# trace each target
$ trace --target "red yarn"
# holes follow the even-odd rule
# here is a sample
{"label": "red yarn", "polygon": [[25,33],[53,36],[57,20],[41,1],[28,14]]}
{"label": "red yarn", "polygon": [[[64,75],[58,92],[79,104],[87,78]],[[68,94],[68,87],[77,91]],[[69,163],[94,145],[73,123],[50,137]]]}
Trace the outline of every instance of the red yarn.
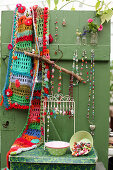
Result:
{"label": "red yarn", "polygon": [[14,145],[13,143],[14,147],[12,146],[10,150],[7,152],[7,157],[6,155],[7,161],[7,167],[10,168],[9,157],[10,153],[18,150],[18,148],[19,150],[21,145],[21,148],[33,147],[31,146],[36,145],[32,143],[26,139],[25,139],[21,137],[19,138],[17,138],[14,143]]}
{"label": "red yarn", "polygon": [[33,41],[33,35],[27,35],[22,37],[16,38],[16,43],[20,42],[21,41]]}
{"label": "red yarn", "polygon": [[17,8],[23,5],[21,4],[17,4],[16,6]]}
{"label": "red yarn", "polygon": [[48,14],[44,14],[44,17],[48,17]]}
{"label": "red yarn", "polygon": [[49,34],[49,43],[52,43],[53,42],[53,38],[51,34]]}
{"label": "red yarn", "polygon": [[30,70],[30,75],[33,76],[33,69]]}
{"label": "red yarn", "polygon": [[39,90],[35,91],[34,92],[33,96],[37,96],[40,97],[41,95],[41,91],[37,91]]}
{"label": "red yarn", "polygon": [[5,94],[9,97],[13,95],[13,91],[12,90],[8,88],[8,89],[5,90]]}
{"label": "red yarn", "polygon": [[49,21],[45,20],[45,24],[46,23]]}
{"label": "red yarn", "polygon": [[20,87],[20,83],[18,79],[15,80],[15,85],[17,88]]}
{"label": "red yarn", "polygon": [[22,106],[17,103],[15,104],[14,102],[13,104],[9,104],[11,105],[7,108],[4,109],[7,110],[14,108],[17,109],[29,109],[29,106],[23,105],[25,106]]}
{"label": "red yarn", "polygon": [[46,28],[47,26],[47,24],[45,22],[43,26]]}
{"label": "red yarn", "polygon": [[44,88],[44,92],[47,94],[49,94],[49,92],[47,88],[45,86]]}
{"label": "red yarn", "polygon": [[24,6],[19,6],[18,9],[19,14],[20,13],[24,13],[26,9],[26,7]]}
{"label": "red yarn", "polygon": [[50,79],[50,71],[48,69],[47,74],[47,78]]}
{"label": "red yarn", "polygon": [[43,49],[47,49],[47,47],[45,46],[43,46]]}
{"label": "red yarn", "polygon": [[47,31],[47,28],[44,28],[44,31]]}
{"label": "red yarn", "polygon": [[36,10],[38,6],[39,5],[34,5],[33,8],[33,10]]}
{"label": "red yarn", "polygon": [[46,44],[44,41],[43,43],[44,47]]}
{"label": "red yarn", "polygon": [[50,115],[53,115],[53,112],[50,112]]}
{"label": "red yarn", "polygon": [[8,48],[10,51],[13,47],[13,46],[10,42],[10,44],[8,44]]}
{"label": "red yarn", "polygon": [[0,106],[2,106],[4,99],[3,95],[2,94],[2,99],[0,103]]}
{"label": "red yarn", "polygon": [[45,111],[44,113],[45,117],[47,113]]}
{"label": "red yarn", "polygon": [[29,26],[32,25],[32,19],[26,19],[25,21],[25,25]]}

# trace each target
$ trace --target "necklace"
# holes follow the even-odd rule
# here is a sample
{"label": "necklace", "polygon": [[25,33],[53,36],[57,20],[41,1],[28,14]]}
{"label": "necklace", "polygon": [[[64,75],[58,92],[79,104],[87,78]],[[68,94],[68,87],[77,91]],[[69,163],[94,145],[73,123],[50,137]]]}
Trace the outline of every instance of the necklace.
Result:
{"label": "necklace", "polygon": [[[73,64],[72,66],[73,70],[74,73],[74,70],[76,74],[79,75],[79,71],[78,62],[78,57],[77,50],[76,50],[73,56]],[[79,81],[77,80],[76,79],[76,84],[72,84],[74,85],[78,85]]]}
{"label": "necklace", "polygon": [[58,93],[62,92],[61,91],[61,85],[62,75],[61,77],[62,72],[61,67],[59,71],[59,76],[58,81],[59,79],[58,86]]}
{"label": "necklace", "polygon": [[[94,135],[94,131],[96,126],[94,124],[94,113],[95,115],[94,106],[95,106],[94,103],[94,91],[95,87],[94,89],[95,81],[94,83],[95,79],[95,75],[94,64],[95,66],[94,59],[94,50],[91,50],[91,64],[90,71],[90,75],[89,80],[90,78],[89,83],[89,94],[88,105],[88,109],[87,118],[90,125],[91,126],[89,126],[91,131],[92,137]],[[92,115],[91,116],[91,111],[92,111]],[[92,101],[92,105],[91,107],[91,103]],[[91,98],[92,96],[92,100]],[[92,110],[91,109],[92,106]]]}
{"label": "necklace", "polygon": [[[88,73],[87,56],[86,56],[86,51],[85,50],[83,50],[82,59],[81,60],[82,60],[82,63],[81,63],[81,72],[80,72],[80,75],[83,75],[83,69],[84,69],[84,65],[85,65],[85,68],[86,68],[86,72],[84,72],[84,73],[86,73],[87,76],[86,76],[86,81],[83,81],[83,83],[85,83],[89,81],[89,72]],[[85,63],[85,64],[84,64]]]}
{"label": "necklace", "polygon": [[58,23],[57,18],[56,16],[55,27],[55,43],[57,41],[58,33]]}
{"label": "necklace", "polygon": [[51,93],[53,96],[54,84],[54,73],[55,69],[54,68],[54,64],[52,65],[51,74],[51,83],[50,81],[51,85]]}

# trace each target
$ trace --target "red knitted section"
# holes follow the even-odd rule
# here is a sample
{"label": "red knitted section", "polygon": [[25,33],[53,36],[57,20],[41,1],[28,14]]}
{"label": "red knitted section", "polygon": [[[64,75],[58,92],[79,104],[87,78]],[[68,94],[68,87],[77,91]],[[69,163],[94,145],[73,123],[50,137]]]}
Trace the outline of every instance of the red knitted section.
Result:
{"label": "red knitted section", "polygon": [[33,35],[28,35],[30,36],[27,35],[22,37],[16,38],[16,43],[20,42],[21,40],[21,42],[24,41],[33,41]]}
{"label": "red knitted section", "polygon": [[16,104],[14,103],[9,105],[11,106],[7,108],[4,109],[6,110],[13,109],[11,108],[20,109],[29,109],[29,106],[24,105],[22,106],[17,103]]}
{"label": "red knitted section", "polygon": [[20,137],[21,138],[17,138],[14,143],[13,146],[15,147],[11,147],[11,148],[7,153],[6,160],[7,158],[7,167],[10,168],[9,157],[10,153],[16,151],[21,148],[33,147],[31,146],[36,145],[32,143],[24,138]]}

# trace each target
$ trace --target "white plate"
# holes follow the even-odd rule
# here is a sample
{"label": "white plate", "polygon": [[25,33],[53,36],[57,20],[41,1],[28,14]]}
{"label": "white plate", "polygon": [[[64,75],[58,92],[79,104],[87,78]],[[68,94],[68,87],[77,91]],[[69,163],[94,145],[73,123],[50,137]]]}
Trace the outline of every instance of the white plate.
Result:
{"label": "white plate", "polygon": [[62,148],[66,148],[70,146],[68,142],[58,141],[51,141],[53,142],[49,142],[45,143],[45,146],[51,148],[59,149]]}

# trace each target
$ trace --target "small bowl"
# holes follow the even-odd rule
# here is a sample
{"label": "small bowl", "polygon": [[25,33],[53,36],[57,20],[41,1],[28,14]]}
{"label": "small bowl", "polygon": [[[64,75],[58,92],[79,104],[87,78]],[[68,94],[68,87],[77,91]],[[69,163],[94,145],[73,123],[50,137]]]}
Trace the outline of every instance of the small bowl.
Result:
{"label": "small bowl", "polygon": [[51,141],[53,142],[49,142],[45,143],[45,145],[48,151],[51,155],[60,156],[65,154],[67,150],[67,148],[71,145],[67,142],[59,141]]}
{"label": "small bowl", "polygon": [[[93,138],[89,132],[85,131],[79,131],[77,132],[71,137],[70,142],[70,149],[72,153],[72,149],[73,147],[75,142],[78,143],[76,142],[90,143],[91,145],[91,149],[93,146]],[[90,152],[90,151],[89,150],[89,152]]]}

